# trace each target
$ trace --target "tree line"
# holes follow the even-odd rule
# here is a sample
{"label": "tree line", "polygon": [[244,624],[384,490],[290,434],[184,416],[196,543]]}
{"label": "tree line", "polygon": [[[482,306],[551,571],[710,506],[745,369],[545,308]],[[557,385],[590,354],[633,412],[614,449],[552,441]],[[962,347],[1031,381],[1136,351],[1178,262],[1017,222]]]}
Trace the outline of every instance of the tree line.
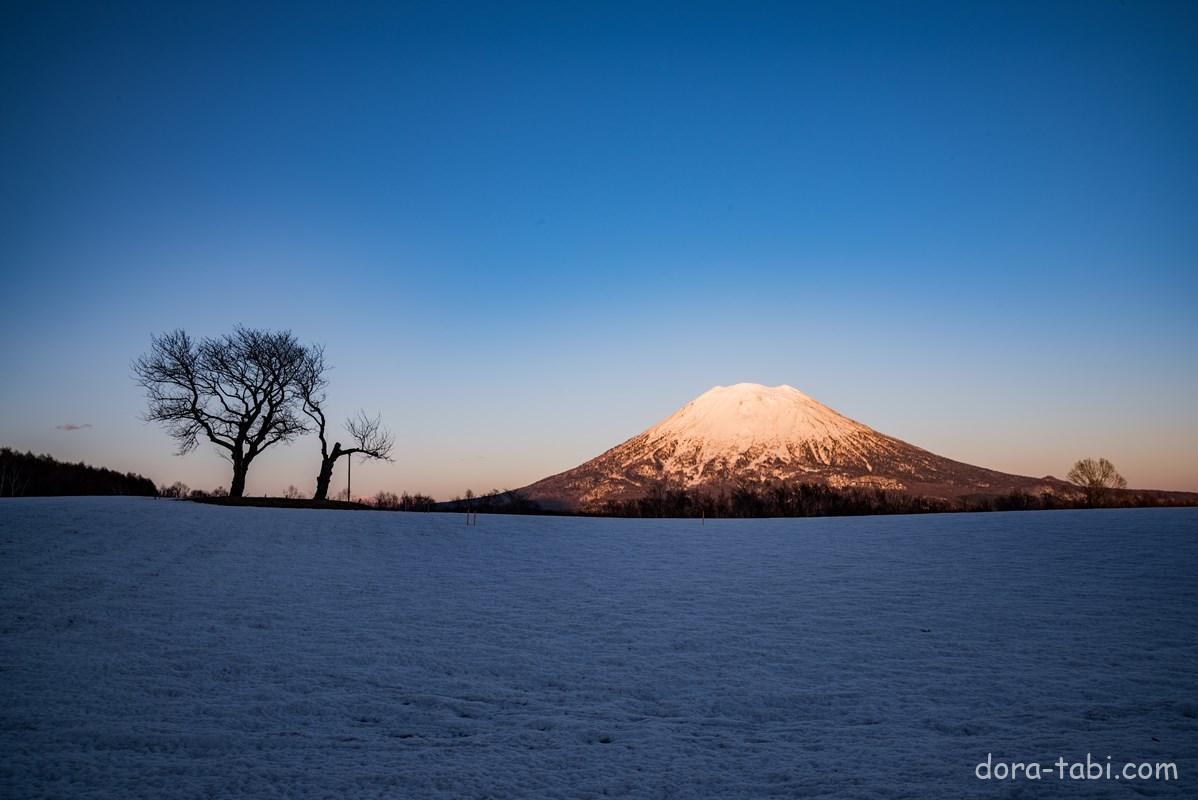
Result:
{"label": "tree line", "polygon": [[607,501],[589,510],[604,516],[748,518],[924,513],[946,510],[937,499],[858,488],[836,488],[823,484],[802,483],[796,484],[781,483],[772,485],[743,485],[719,493],[698,492],[662,485],[654,486],[641,498]]}
{"label": "tree line", "polygon": [[436,509],[436,500],[430,496],[418,493],[412,494],[405,492],[399,495],[392,492],[380,491],[367,502],[378,509],[417,512],[428,512]]}
{"label": "tree line", "polygon": [[326,501],[334,466],[339,459],[349,457],[390,461],[395,438],[382,425],[381,416],[370,417],[361,411],[343,422],[349,445],[334,440],[331,447],[327,414],[327,370],[321,345],[304,345],[289,331],[271,331],[238,326],[231,334],[194,339],[181,329],[151,338],[151,349],[133,362],[134,377],[147,394],[148,408],[144,419],[161,424],[177,444],[177,454],[185,455],[207,441],[230,463],[232,473],[227,493],[232,498],[243,497],[250,466],[266,449],[314,431],[320,446],[313,501]]}
{"label": "tree line", "polygon": [[1046,492],[1035,494],[1018,490],[1002,495],[975,495],[949,499],[919,496],[884,490],[849,487],[835,488],[822,484],[798,483],[739,487],[720,493],[692,492],[682,488],[654,487],[642,498],[610,501],[584,510],[589,515],[650,518],[663,517],[756,518],[905,514],[1105,508],[1128,508],[1197,505],[1198,498],[1177,496],[1167,492],[1118,490],[1085,492],[1072,496]]}
{"label": "tree line", "polygon": [[0,448],[0,497],[94,495],[121,495],[154,496],[157,492],[153,481],[139,474],[118,472],[110,469],[90,466],[82,462],[76,463],[61,462],[48,455],[36,455],[31,452],[22,453],[8,448]]}
{"label": "tree line", "polygon": [[[1099,508],[1123,508],[1198,505],[1198,495],[1155,491],[1129,491],[1125,480],[1107,458],[1085,458],[1076,462],[1067,475],[1078,491],[1069,495],[1047,491],[1035,494],[1017,489],[1002,495],[973,495],[950,499],[913,495],[908,493],[848,486],[839,488],[820,483],[748,483],[718,492],[689,490],[663,481],[650,485],[643,496],[593,504],[573,513],[580,515],[643,518],[749,518],[842,516]],[[479,496],[468,490],[465,495],[438,505],[442,510],[516,514],[562,513],[546,511],[518,490],[494,490]]]}

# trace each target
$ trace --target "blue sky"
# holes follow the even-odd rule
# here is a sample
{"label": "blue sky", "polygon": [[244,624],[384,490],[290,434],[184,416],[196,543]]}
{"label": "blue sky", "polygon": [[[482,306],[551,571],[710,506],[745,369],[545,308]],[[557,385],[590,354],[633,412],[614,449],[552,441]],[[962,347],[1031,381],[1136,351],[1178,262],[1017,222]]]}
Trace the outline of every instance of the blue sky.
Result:
{"label": "blue sky", "polygon": [[[209,487],[228,480],[214,452],[175,458],[166,434],[138,420],[144,405],[128,367],[156,331],[220,334],[236,324],[287,328],[327,347],[335,414],[377,409],[398,435],[397,463],[360,467],[356,488],[422,490],[438,496],[522,484],[577,464],[650,425],[714,384],[786,382],[875,428],[960,460],[1026,474],[1063,474],[1078,456],[1108,455],[1134,485],[1198,490],[1198,7],[1166,3],[720,4],[479,4],[176,7],[6,4],[0,33],[0,266],[3,272],[0,443]],[[315,443],[310,438],[262,457],[250,474],[249,492],[311,486]]]}

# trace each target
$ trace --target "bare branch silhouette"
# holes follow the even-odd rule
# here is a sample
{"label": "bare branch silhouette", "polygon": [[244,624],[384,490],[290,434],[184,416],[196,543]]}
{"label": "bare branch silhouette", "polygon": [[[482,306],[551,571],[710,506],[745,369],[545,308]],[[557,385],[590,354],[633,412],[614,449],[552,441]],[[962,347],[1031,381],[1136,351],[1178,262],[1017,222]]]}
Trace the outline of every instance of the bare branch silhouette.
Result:
{"label": "bare branch silhouette", "polygon": [[394,445],[394,437],[381,423],[381,416],[369,417],[360,409],[355,416],[346,419],[345,428],[355,443],[355,447],[343,451],[343,455],[360,454],[366,458],[391,461],[390,455]]}
{"label": "bare branch silhouette", "polygon": [[321,466],[318,475],[313,500],[327,500],[329,486],[336,461],[343,456],[359,455],[366,459],[390,461],[394,442],[393,436],[382,425],[380,416],[371,418],[361,411],[346,420],[345,428],[353,441],[352,447],[342,448],[341,442],[335,442],[330,450],[327,435],[327,419],[324,409],[327,398],[325,390],[327,385],[326,372],[322,348],[314,347],[308,349],[297,385],[302,402],[301,408],[313,422],[321,446]]}
{"label": "bare branch silhouette", "polygon": [[1112,463],[1105,458],[1094,459],[1088,458],[1077,461],[1067,475],[1069,481],[1079,486],[1085,491],[1090,505],[1101,505],[1111,489],[1125,489],[1128,483],[1117,471]]}
{"label": "bare branch silhouette", "polygon": [[145,420],[163,424],[178,446],[178,454],[183,455],[195,449],[202,438],[217,446],[234,467],[229,496],[243,496],[248,469],[253,460],[271,445],[287,441],[308,430],[297,411],[297,383],[306,364],[307,351],[288,330],[277,332],[237,327],[233,333],[216,338],[192,339],[181,329],[153,338],[150,352],[138,358],[132,367],[137,381],[146,391],[149,407]]}

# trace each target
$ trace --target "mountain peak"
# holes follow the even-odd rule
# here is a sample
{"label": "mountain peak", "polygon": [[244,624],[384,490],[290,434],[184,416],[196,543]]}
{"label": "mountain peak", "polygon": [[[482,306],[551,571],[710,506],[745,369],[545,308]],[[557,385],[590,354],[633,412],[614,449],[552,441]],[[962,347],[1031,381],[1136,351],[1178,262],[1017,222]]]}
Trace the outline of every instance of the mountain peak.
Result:
{"label": "mountain peak", "polygon": [[784,384],[775,387],[771,387],[755,382],[740,382],[728,386],[718,385],[709,390],[709,392],[718,391],[761,392],[797,391],[794,387]]}
{"label": "mountain peak", "polygon": [[789,385],[770,387],[754,383],[739,383],[731,386],[716,386],[685,405],[680,410],[645,433],[650,440],[670,438],[693,444],[707,450],[733,451],[737,454],[755,444],[770,446],[839,440],[871,429],[838,413]]}
{"label": "mountain peak", "polygon": [[783,395],[788,394],[804,394],[795,388],[787,384],[771,387],[762,384],[751,382],[740,382],[729,386],[717,385],[702,394],[699,398],[713,394],[732,393],[746,395],[775,394]]}
{"label": "mountain peak", "polygon": [[748,382],[713,387],[646,431],[579,466],[526,487],[527,496],[552,508],[584,508],[600,506],[606,501],[642,497],[653,487],[668,486],[696,491],[721,492],[746,484],[821,483],[836,487],[850,486],[943,497],[1007,492],[1016,489],[1038,493],[1058,482],[1009,475],[944,458],[879,432],[837,412],[789,385],[769,386]]}

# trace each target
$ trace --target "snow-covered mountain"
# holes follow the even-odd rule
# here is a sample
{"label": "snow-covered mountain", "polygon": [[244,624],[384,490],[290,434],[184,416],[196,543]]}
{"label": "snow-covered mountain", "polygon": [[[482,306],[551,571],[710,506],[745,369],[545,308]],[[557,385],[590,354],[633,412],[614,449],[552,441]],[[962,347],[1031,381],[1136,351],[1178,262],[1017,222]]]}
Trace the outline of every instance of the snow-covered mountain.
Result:
{"label": "snow-covered mountain", "polygon": [[699,492],[717,492],[745,484],[820,483],[838,487],[869,487],[936,497],[1007,493],[1013,490],[1069,492],[1068,484],[1050,477],[1039,479],[1001,473],[945,458],[881,433],[839,413],[790,386],[768,387],[750,382],[712,388],[653,427],[574,469],[538,481],[522,491],[546,508],[575,509],[643,496],[655,487],[683,488]]}

